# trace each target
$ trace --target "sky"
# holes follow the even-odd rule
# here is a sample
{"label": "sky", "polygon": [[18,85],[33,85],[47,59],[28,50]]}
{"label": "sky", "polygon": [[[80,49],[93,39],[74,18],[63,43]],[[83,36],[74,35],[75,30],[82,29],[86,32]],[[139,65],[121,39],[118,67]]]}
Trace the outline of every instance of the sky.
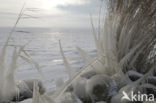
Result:
{"label": "sky", "polygon": [[[95,21],[97,21],[101,0],[0,0],[0,27],[12,27],[15,23],[17,19],[19,13],[25,1],[24,11],[23,15],[18,24],[19,27],[61,27],[72,28],[70,27],[77,28],[89,28],[91,27],[90,20],[90,15],[91,13],[94,20]],[[28,16],[34,17],[32,18],[28,18]]]}

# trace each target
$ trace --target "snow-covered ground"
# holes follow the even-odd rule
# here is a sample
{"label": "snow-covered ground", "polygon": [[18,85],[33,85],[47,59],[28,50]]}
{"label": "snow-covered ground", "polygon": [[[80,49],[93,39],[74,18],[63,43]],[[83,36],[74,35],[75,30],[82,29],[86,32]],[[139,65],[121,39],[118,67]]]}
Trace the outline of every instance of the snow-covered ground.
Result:
{"label": "snow-covered ground", "polygon": [[[37,62],[40,66],[45,78],[43,79],[37,71],[37,70],[32,68],[29,63],[22,62],[19,64],[19,68],[17,72],[17,78],[20,80],[30,78],[38,78],[43,80],[44,84],[48,90],[55,90],[55,81],[60,78],[62,78],[66,81],[68,78],[68,76],[62,60],[59,48],[59,40],[61,40],[62,45],[64,52],[68,59],[72,67],[76,68],[74,69],[76,70],[80,69],[83,65],[83,63],[79,57],[75,47],[78,46],[82,48],[90,54],[94,56],[96,55],[95,43],[94,42],[92,34],[91,29],[55,29],[35,28],[19,28],[15,30],[18,32],[14,32],[12,42],[11,40],[10,44],[24,44],[30,41],[30,43],[26,46],[25,50],[29,53],[33,60]],[[1,28],[0,31],[0,35],[1,40],[0,42],[2,46],[7,37],[10,30],[11,29],[5,28]]]}

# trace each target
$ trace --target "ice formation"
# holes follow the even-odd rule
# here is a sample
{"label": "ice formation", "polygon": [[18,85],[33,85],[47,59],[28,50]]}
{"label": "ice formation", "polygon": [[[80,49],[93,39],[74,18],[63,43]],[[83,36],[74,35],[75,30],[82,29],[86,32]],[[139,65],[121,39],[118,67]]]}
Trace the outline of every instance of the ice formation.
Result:
{"label": "ice formation", "polygon": [[[138,91],[147,93],[151,91],[156,94],[155,91],[155,78],[156,56],[155,52],[156,36],[155,34],[156,30],[156,5],[156,0],[107,0],[102,2],[106,4],[105,10],[104,17],[99,16],[99,26],[96,32],[93,22],[91,18],[91,23],[93,31],[93,34],[98,54],[97,58],[93,58],[79,47],[77,47],[78,52],[84,60],[86,64],[84,67],[77,72],[76,73],[69,64],[64,54],[62,47],[60,42],[60,49],[64,64],[68,72],[69,76],[69,80],[64,83],[58,81],[57,84],[61,87],[54,93],[43,93],[40,86],[38,82],[34,82],[34,86],[32,81],[27,81],[29,87],[32,91],[33,86],[33,96],[32,100],[22,101],[25,103],[89,103],[122,103],[122,101],[123,91],[128,94],[132,91]],[[5,68],[5,54],[7,46],[6,44],[1,52],[0,59],[0,100],[12,100],[12,96],[15,95],[19,96],[20,89],[16,85],[15,73],[17,66],[17,59],[22,51],[21,47],[20,49],[15,48],[13,54],[9,70]],[[31,58],[27,59],[22,56],[23,58],[32,62],[30,59]],[[127,103],[130,101],[125,101],[123,103]],[[105,21],[101,21],[102,18]],[[31,85],[30,87],[29,82]]]}

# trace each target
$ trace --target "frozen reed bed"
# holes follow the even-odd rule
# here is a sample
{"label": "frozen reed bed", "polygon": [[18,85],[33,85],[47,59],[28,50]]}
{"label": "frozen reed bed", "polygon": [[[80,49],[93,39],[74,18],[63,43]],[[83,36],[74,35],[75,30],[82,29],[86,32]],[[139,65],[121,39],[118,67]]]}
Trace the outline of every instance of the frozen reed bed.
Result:
{"label": "frozen reed bed", "polygon": [[[43,92],[39,91],[44,88],[35,79],[34,82],[33,89],[31,90],[32,94],[32,99],[28,99],[22,102],[25,103],[129,103],[131,98],[127,99],[122,98],[125,93],[129,97],[131,96],[131,92],[142,94],[153,94],[155,97],[156,81],[155,73],[156,65],[156,6],[156,0],[104,0],[103,2],[106,6],[102,6],[100,10],[99,21],[98,29],[95,29],[94,24],[91,19],[92,30],[98,54],[97,58],[92,57],[78,46],[77,50],[84,61],[86,65],[81,69],[77,72],[70,66],[65,55],[64,54],[61,42],[59,42],[60,46],[60,52],[66,68],[68,72],[69,76],[69,80],[64,83],[62,79],[58,79],[57,83],[55,84],[59,87],[57,91],[53,92]],[[9,71],[5,72],[5,66],[4,60],[6,49],[8,45],[6,44],[2,50],[0,60],[1,65],[0,84],[0,100],[8,100],[12,101],[12,96],[16,95],[22,91],[17,86],[14,73],[17,67],[16,66],[18,57],[21,57],[30,62],[36,65],[30,58],[28,60],[26,53],[26,58],[20,55],[22,51],[24,53],[22,45],[19,49],[15,48],[12,58],[12,62]],[[136,102],[138,101],[142,103],[146,103],[146,99],[154,101],[155,98],[148,97],[143,99],[137,99]],[[16,97],[20,97],[19,95]],[[104,13],[101,12],[104,11]]]}

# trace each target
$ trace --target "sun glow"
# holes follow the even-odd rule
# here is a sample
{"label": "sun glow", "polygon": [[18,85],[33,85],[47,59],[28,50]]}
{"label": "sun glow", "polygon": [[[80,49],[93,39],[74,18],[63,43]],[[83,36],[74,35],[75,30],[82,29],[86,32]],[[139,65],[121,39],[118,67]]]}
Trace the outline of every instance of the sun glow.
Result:
{"label": "sun glow", "polygon": [[48,11],[52,10],[56,10],[58,8],[55,8],[59,5],[66,5],[75,4],[76,5],[84,3],[85,0],[37,0],[37,1],[39,4],[39,8],[46,10],[50,10]]}
{"label": "sun glow", "polygon": [[41,2],[41,8],[48,10],[50,10],[54,8],[62,2],[60,1],[64,2],[66,0],[59,0],[61,1],[57,0],[45,0]]}

